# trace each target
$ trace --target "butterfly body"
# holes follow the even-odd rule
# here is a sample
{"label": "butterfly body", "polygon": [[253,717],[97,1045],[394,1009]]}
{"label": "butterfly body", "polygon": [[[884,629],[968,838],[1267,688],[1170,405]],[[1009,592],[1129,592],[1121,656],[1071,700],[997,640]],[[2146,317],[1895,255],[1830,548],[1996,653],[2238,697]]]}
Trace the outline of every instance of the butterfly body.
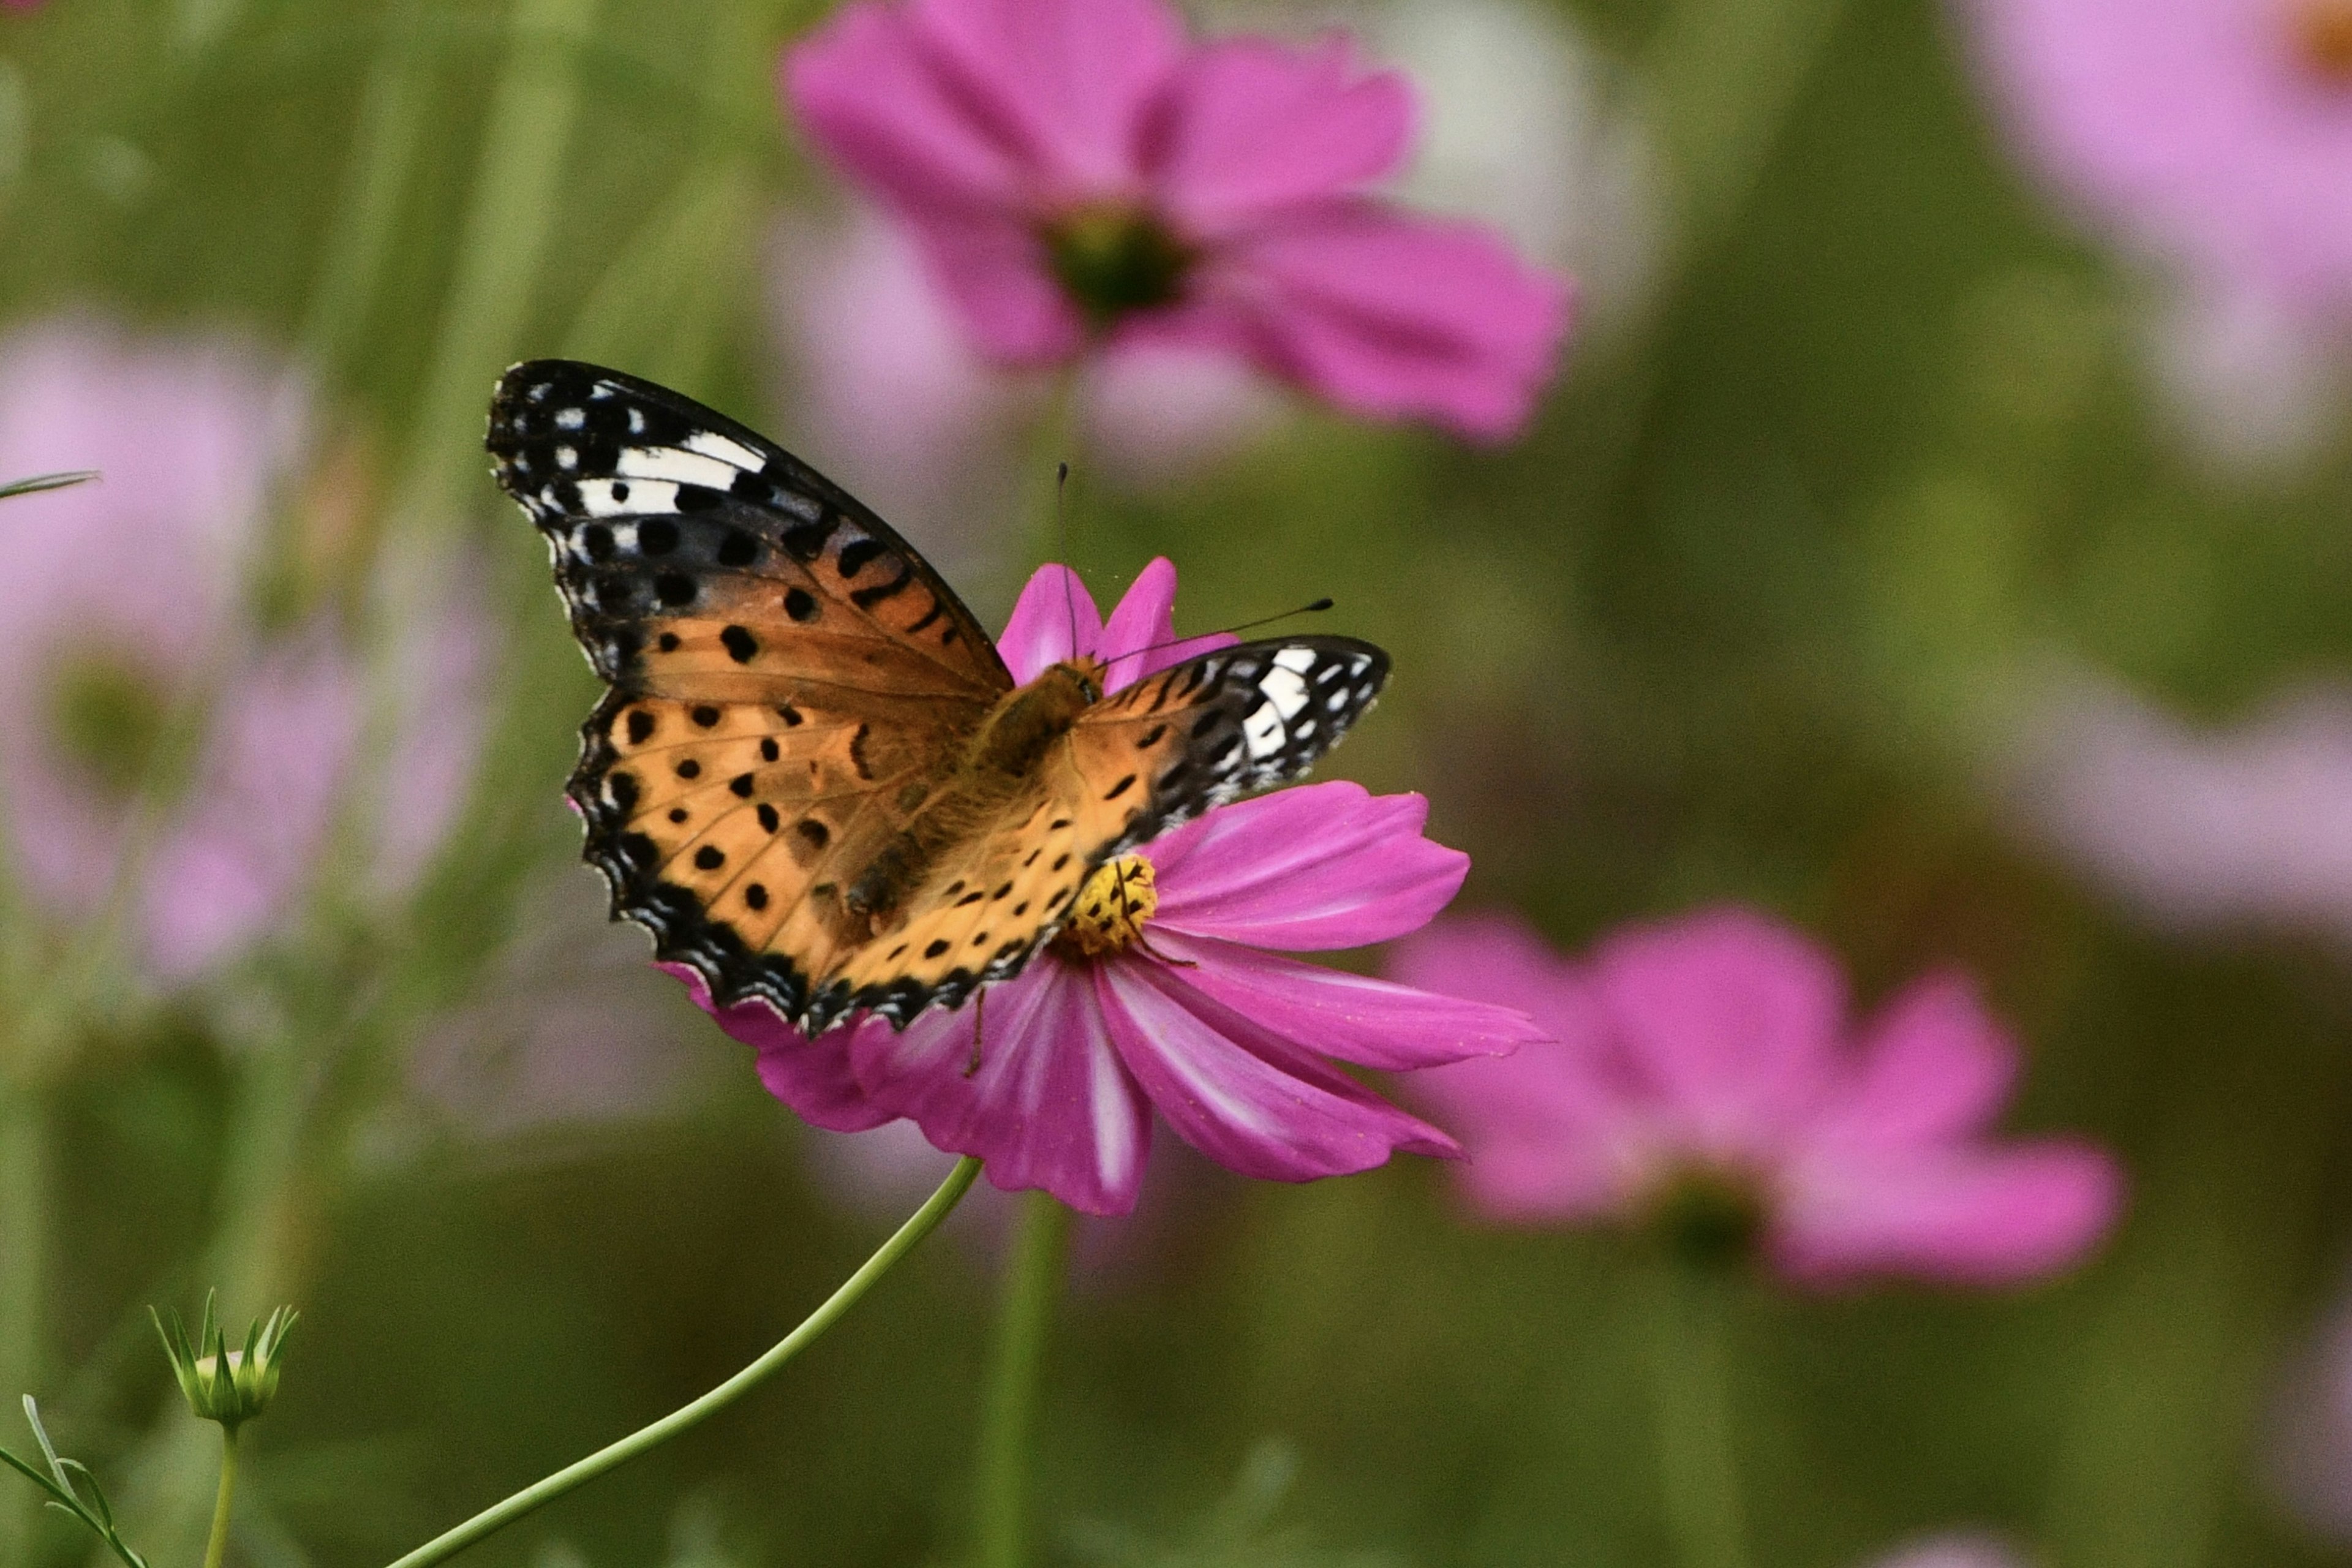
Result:
{"label": "butterfly body", "polygon": [[762,437],[667,390],[595,366],[541,360],[510,369],[493,400],[488,443],[500,481],[546,535],[576,637],[611,689],[589,718],[569,795],[587,823],[586,855],[612,884],[614,912],[652,931],[659,957],[692,966],[721,1005],[758,997],[811,1033],[866,1008],[901,1024],[929,1005],[958,1006],[984,984],[1012,976],[1067,920],[1079,888],[1094,867],[1220,802],[1298,776],[1372,703],[1388,672],[1381,649],[1346,637],[1285,638],[1220,647],[1113,689],[1108,668],[1078,656],[1017,685],[978,622],[914,550],[848,494]]}

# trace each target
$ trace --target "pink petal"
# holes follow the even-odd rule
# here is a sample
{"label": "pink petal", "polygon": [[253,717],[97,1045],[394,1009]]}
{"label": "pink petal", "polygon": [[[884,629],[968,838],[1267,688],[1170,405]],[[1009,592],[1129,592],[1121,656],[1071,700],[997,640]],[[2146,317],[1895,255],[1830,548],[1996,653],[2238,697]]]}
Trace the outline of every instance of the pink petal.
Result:
{"label": "pink petal", "polygon": [[908,218],[919,222],[1011,216],[1024,210],[1031,180],[1018,151],[980,116],[928,58],[916,21],[906,9],[872,0],[857,0],[784,55],[781,87],[792,110],[826,155]]}
{"label": "pink petal", "polygon": [[1217,648],[1235,645],[1239,639],[1227,633],[1211,633],[1178,640],[1173,632],[1172,608],[1177,587],[1177,571],[1165,557],[1157,557],[1139,574],[1111,615],[1094,650],[1097,657],[1113,663],[1106,689],[1116,691],[1148,676]]}
{"label": "pink petal", "polygon": [[917,216],[908,221],[929,278],[953,305],[960,324],[979,353],[1004,366],[1051,366],[1075,357],[1087,346],[1087,330],[1083,318],[1048,270],[1042,247],[1030,226],[989,217],[951,219],[937,216]]}
{"label": "pink petal", "polygon": [[1505,1056],[1525,1042],[1547,1038],[1547,1033],[1523,1013],[1265,953],[1236,944],[1160,931],[1152,934],[1153,946],[1171,959],[1197,965],[1183,971],[1186,983],[1275,1034],[1327,1057],[1369,1068],[1400,1072],[1473,1057]]}
{"label": "pink petal", "polygon": [[[972,1003],[952,1013],[927,1012],[899,1033],[884,1024],[862,1026],[849,1043],[858,1079],[877,1105],[917,1121],[935,1147],[983,1158],[991,1182],[1006,1190],[1040,1188],[1084,1213],[1123,1215],[1134,1206],[1150,1146],[1150,1127],[1144,1098],[1121,1065],[1084,973],[1047,958],[1011,983],[987,987],[984,1021]],[[982,1030],[979,1070],[971,1070],[976,1029]]]}
{"label": "pink petal", "polygon": [[1871,1161],[1819,1161],[1788,1175],[1770,1244],[1776,1261],[1791,1278],[1828,1284],[1869,1272],[1895,1271],[1967,1284],[2012,1284],[2064,1269],[2080,1261],[2116,1223],[2122,1204],[2122,1174],[2108,1154],[2088,1146],[2050,1139],[1993,1151]]}
{"label": "pink petal", "polygon": [[1195,236],[1216,237],[1286,206],[1345,195],[1399,168],[1412,137],[1414,113],[1410,87],[1396,73],[1359,74],[1346,39],[1335,37],[1305,50],[1265,39],[1244,37],[1202,46],[1186,60],[1171,86],[1153,141],[1152,169],[1160,199]]}
{"label": "pink petal", "polygon": [[1772,1154],[1796,1139],[1835,1079],[1834,1046],[1844,1005],[1843,980],[1832,958],[1797,931],[1742,909],[1718,909],[1663,925],[1633,928],[1602,945],[1593,963],[1598,993],[1630,1068],[1646,1081],[1663,1116],[1706,1156],[1748,1157]]}
{"label": "pink petal", "polygon": [[1175,931],[1292,951],[1340,949],[1390,940],[1422,926],[1452,899],[1467,871],[1468,857],[1421,837],[1428,805],[1419,795],[1374,796],[1354,783],[1342,781],[1292,788],[1223,807],[1140,848],[1153,864],[1160,900],[1155,921]]}
{"label": "pink petal", "polygon": [[1459,1152],[1452,1139],[1383,1101],[1353,1079],[1191,987],[1181,972],[1150,960],[1121,960],[1096,966],[1095,991],[1122,1060],[1161,1115],[1194,1148],[1241,1174],[1270,1180],[1300,1181],[1378,1167],[1396,1150],[1443,1156]]}
{"label": "pink petal", "polygon": [[917,0],[909,17],[936,68],[951,81],[967,113],[1018,158],[1028,175],[1032,198],[1043,204],[1139,193],[1139,135],[1146,105],[1158,96],[1184,53],[1182,19],[1157,0]]}
{"label": "pink petal", "polygon": [[1171,313],[1155,329],[1171,340],[1227,345],[1346,411],[1380,417],[1424,417],[1475,440],[1498,441],[1524,427],[1554,369],[1570,318],[1571,292],[1564,280],[1521,262],[1496,236],[1475,226],[1409,217],[1374,203],[1328,203],[1309,218],[1286,221],[1213,250],[1199,269],[1193,303]]}
{"label": "pink petal", "polygon": [[1948,1142],[1979,1131],[1992,1120],[2008,1096],[2015,1073],[2018,1051],[2005,1032],[1985,1011],[1973,984],[1964,976],[1946,973],[1916,981],[1886,1005],[1865,1034],[1858,1074],[1815,1131],[1818,1138],[1883,1147]]}
{"label": "pink petal", "polygon": [[879,1020],[832,1030],[813,1038],[789,1025],[767,1004],[752,1000],[722,1009],[715,1007],[700,973],[683,963],[666,963],[656,965],[687,985],[694,1004],[710,1015],[727,1035],[756,1048],[759,1075],[769,1092],[814,1126],[842,1132],[864,1131],[896,1119],[896,1114],[869,1100],[851,1070],[849,1044],[853,1034],[873,1029],[889,1030],[889,1025]]}
{"label": "pink petal", "polygon": [[1049,563],[1037,569],[1025,585],[997,643],[997,649],[1017,683],[1027,683],[1055,663],[1065,661],[1096,647],[1102,638],[1102,621],[1090,593],[1074,570],[1057,563]]}
{"label": "pink petal", "polygon": [[1412,984],[1524,1008],[1549,1038],[1524,1045],[1506,1057],[1465,1060],[1416,1073],[1401,1084],[1401,1092],[1458,1135],[1467,1154],[1455,1177],[1473,1209],[1508,1224],[1599,1219],[1622,1207],[1637,1177],[1644,1141],[1634,1110],[1608,1070],[1606,1022],[1580,967],[1559,958],[1536,931],[1514,917],[1489,915],[1445,919],[1396,944],[1387,968],[1390,975]]}

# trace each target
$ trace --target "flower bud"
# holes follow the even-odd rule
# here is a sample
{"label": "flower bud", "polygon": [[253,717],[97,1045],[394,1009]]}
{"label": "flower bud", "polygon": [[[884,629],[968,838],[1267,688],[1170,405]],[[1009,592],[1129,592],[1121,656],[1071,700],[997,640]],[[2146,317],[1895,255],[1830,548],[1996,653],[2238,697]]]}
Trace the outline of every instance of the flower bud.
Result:
{"label": "flower bud", "polygon": [[275,1394],[279,1380],[284,1342],[299,1317],[291,1308],[278,1307],[266,1319],[251,1323],[241,1349],[230,1349],[215,1312],[215,1292],[208,1292],[198,1333],[192,1342],[176,1309],[168,1319],[150,1310],[181,1388],[194,1416],[219,1423],[232,1434],[240,1424],[262,1413]]}

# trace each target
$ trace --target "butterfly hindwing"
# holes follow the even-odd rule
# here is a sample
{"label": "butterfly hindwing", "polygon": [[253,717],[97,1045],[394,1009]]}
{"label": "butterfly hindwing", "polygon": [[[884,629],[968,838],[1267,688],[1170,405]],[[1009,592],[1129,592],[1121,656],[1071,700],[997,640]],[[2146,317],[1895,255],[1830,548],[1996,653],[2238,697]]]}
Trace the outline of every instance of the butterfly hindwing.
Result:
{"label": "butterfly hindwing", "polygon": [[1086,715],[1072,731],[1073,763],[1084,780],[1084,793],[1072,804],[1118,827],[1106,858],[1245,794],[1275,787],[1303,776],[1375,702],[1390,673],[1389,656],[1370,643],[1338,637],[1301,637],[1245,643],[1201,655],[1112,694]]}
{"label": "butterfly hindwing", "polygon": [[1091,872],[1109,859],[1221,803],[1302,776],[1375,701],[1390,670],[1386,654],[1368,642],[1319,636],[1244,644],[1202,655],[1114,693],[1087,711],[1028,790],[960,853],[944,858],[909,905],[909,919],[844,971],[850,1002],[902,1023],[929,1005],[958,1006],[977,985],[1012,976],[1061,928]]}

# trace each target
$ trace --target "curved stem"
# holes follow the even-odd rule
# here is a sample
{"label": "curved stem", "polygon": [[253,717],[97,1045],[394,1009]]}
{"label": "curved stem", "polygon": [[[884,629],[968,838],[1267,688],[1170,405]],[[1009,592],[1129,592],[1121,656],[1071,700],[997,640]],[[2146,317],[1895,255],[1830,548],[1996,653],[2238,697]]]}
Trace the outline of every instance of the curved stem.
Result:
{"label": "curved stem", "polygon": [[219,1480],[215,1507],[203,1568],[222,1568],[228,1539],[236,1471],[236,1430],[234,1426],[222,1426],[223,1437]]}
{"label": "curved stem", "polygon": [[1654,1310],[1657,1447],[1669,1532],[1684,1568],[1748,1568],[1728,1404],[1725,1280],[1686,1262],[1662,1261]]}
{"label": "curved stem", "polygon": [[979,1159],[969,1157],[961,1160],[937,1191],[869,1259],[784,1339],[739,1373],[688,1405],[527,1488],[395,1561],[390,1568],[424,1568],[442,1562],[551,1502],[690,1428],[748,1393],[843,1316],[876,1281],[936,1227],[961,1200],[982,1168]]}
{"label": "curved stem", "polygon": [[1027,1560],[1026,1503],[1040,1373],[1052,1310],[1063,1280],[1070,1211],[1045,1192],[1026,1194],[1006,1269],[976,1465],[978,1561],[981,1568],[1021,1568]]}

